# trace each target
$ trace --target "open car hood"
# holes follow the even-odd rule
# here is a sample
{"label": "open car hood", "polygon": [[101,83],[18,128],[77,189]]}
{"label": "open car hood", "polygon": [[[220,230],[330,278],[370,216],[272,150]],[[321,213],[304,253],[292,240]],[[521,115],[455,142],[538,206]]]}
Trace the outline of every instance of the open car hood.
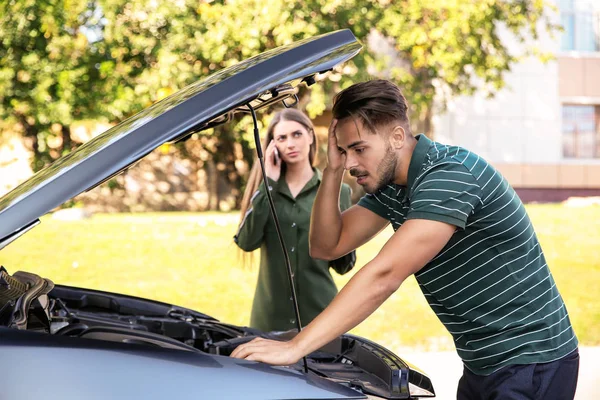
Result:
{"label": "open car hood", "polygon": [[0,248],[4,247],[30,228],[39,222],[39,217],[81,193],[91,189],[116,175],[164,143],[180,140],[191,134],[228,121],[234,113],[250,111],[245,106],[249,101],[256,110],[293,95],[297,86],[303,82],[311,84],[316,74],[326,72],[356,55],[362,47],[349,29],[335,32],[307,39],[263,53],[220,71],[186,87],[126,120],[96,137],[37,173],[0,199]]}

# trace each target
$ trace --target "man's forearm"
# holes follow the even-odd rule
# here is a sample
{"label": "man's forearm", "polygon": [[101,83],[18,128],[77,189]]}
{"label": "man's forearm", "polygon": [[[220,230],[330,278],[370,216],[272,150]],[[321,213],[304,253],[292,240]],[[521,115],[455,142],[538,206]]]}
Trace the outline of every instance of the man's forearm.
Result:
{"label": "man's forearm", "polygon": [[317,350],[357,325],[376,310],[399,286],[405,278],[404,274],[394,273],[392,266],[377,262],[371,262],[357,273],[334,299],[331,304],[304,329],[290,341],[286,342],[261,338],[257,338],[236,348],[232,353],[231,357],[264,362],[275,365],[290,365],[295,363],[304,356]]}
{"label": "man's forearm", "polygon": [[367,264],[348,283],[334,299],[330,305],[319,315],[299,334],[291,341],[301,357],[317,350],[337,337],[355,327],[375,311],[400,285],[402,279],[394,275],[391,270]]}
{"label": "man's forearm", "polygon": [[312,257],[325,259],[329,258],[328,254],[334,249],[338,243],[342,229],[342,222],[339,201],[340,190],[344,169],[336,170],[325,168],[321,184],[315,199],[312,210],[309,236],[310,246],[310,252]]}
{"label": "man's forearm", "polygon": [[287,342],[258,338],[235,349],[232,357],[264,362],[275,365],[289,365],[298,361],[301,357],[322,347],[361,322],[382,304],[392,293],[396,291],[407,277],[416,273],[445,247],[456,230],[454,225],[436,221],[416,219],[410,219],[404,223],[392,236],[375,258],[358,271],[334,299],[329,306],[292,340]]}

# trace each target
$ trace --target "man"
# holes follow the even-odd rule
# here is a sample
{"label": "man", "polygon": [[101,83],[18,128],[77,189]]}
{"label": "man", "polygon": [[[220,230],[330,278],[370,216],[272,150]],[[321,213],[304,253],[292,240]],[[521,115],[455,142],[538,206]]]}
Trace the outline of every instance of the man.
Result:
{"label": "man", "polygon": [[[458,389],[458,399],[500,398],[505,399],[565,399],[574,397],[579,365],[578,344],[563,301],[553,280],[531,223],[521,201],[505,179],[481,157],[461,147],[443,145],[420,135],[414,138],[410,130],[406,100],[397,86],[383,79],[353,85],[335,97],[328,147],[328,161],[312,212],[310,236],[311,255],[317,258],[334,259],[362,245],[391,223],[395,232],[376,257],[361,269],[322,313],[290,342],[281,342],[258,339],[237,348],[232,356],[279,365],[291,364],[354,327],[376,310],[413,273],[430,306],[452,335],[465,368]],[[367,193],[357,204],[340,214],[338,199],[344,170],[348,170]]]}

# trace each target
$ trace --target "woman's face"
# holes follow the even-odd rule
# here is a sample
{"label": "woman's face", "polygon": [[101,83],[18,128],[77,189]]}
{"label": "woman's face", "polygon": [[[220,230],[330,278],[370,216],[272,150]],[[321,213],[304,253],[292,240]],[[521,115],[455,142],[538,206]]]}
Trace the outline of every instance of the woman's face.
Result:
{"label": "woman's face", "polygon": [[304,162],[310,162],[309,157],[310,147],[314,139],[313,134],[306,129],[303,125],[294,121],[281,120],[275,127],[273,131],[273,139],[277,148],[280,158],[288,164],[292,164]]}

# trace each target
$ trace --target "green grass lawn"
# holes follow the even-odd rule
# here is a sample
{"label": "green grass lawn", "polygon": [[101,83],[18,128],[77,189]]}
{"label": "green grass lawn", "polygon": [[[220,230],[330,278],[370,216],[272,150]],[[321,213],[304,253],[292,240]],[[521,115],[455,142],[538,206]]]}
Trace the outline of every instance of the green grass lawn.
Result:
{"label": "green grass lawn", "polygon": [[[0,262],[11,272],[26,270],[51,279],[56,283],[118,292],[160,300],[195,309],[231,323],[244,325],[248,323],[252,297],[258,271],[239,267],[237,248],[231,240],[237,225],[237,213],[156,213],[152,214],[112,214],[96,215],[87,220],[70,222],[44,217],[40,225],[1,251]],[[600,345],[600,226],[600,207],[571,208],[555,205],[529,205],[528,209],[545,252],[546,257],[558,286],[562,293],[581,344]],[[411,347],[433,350],[450,350],[454,348],[450,336],[427,305],[414,279],[410,278],[377,312],[352,332],[379,342],[396,351]],[[373,257],[391,234],[391,230],[383,233],[358,251],[358,267]],[[335,276],[339,287],[343,286],[351,276]]]}

